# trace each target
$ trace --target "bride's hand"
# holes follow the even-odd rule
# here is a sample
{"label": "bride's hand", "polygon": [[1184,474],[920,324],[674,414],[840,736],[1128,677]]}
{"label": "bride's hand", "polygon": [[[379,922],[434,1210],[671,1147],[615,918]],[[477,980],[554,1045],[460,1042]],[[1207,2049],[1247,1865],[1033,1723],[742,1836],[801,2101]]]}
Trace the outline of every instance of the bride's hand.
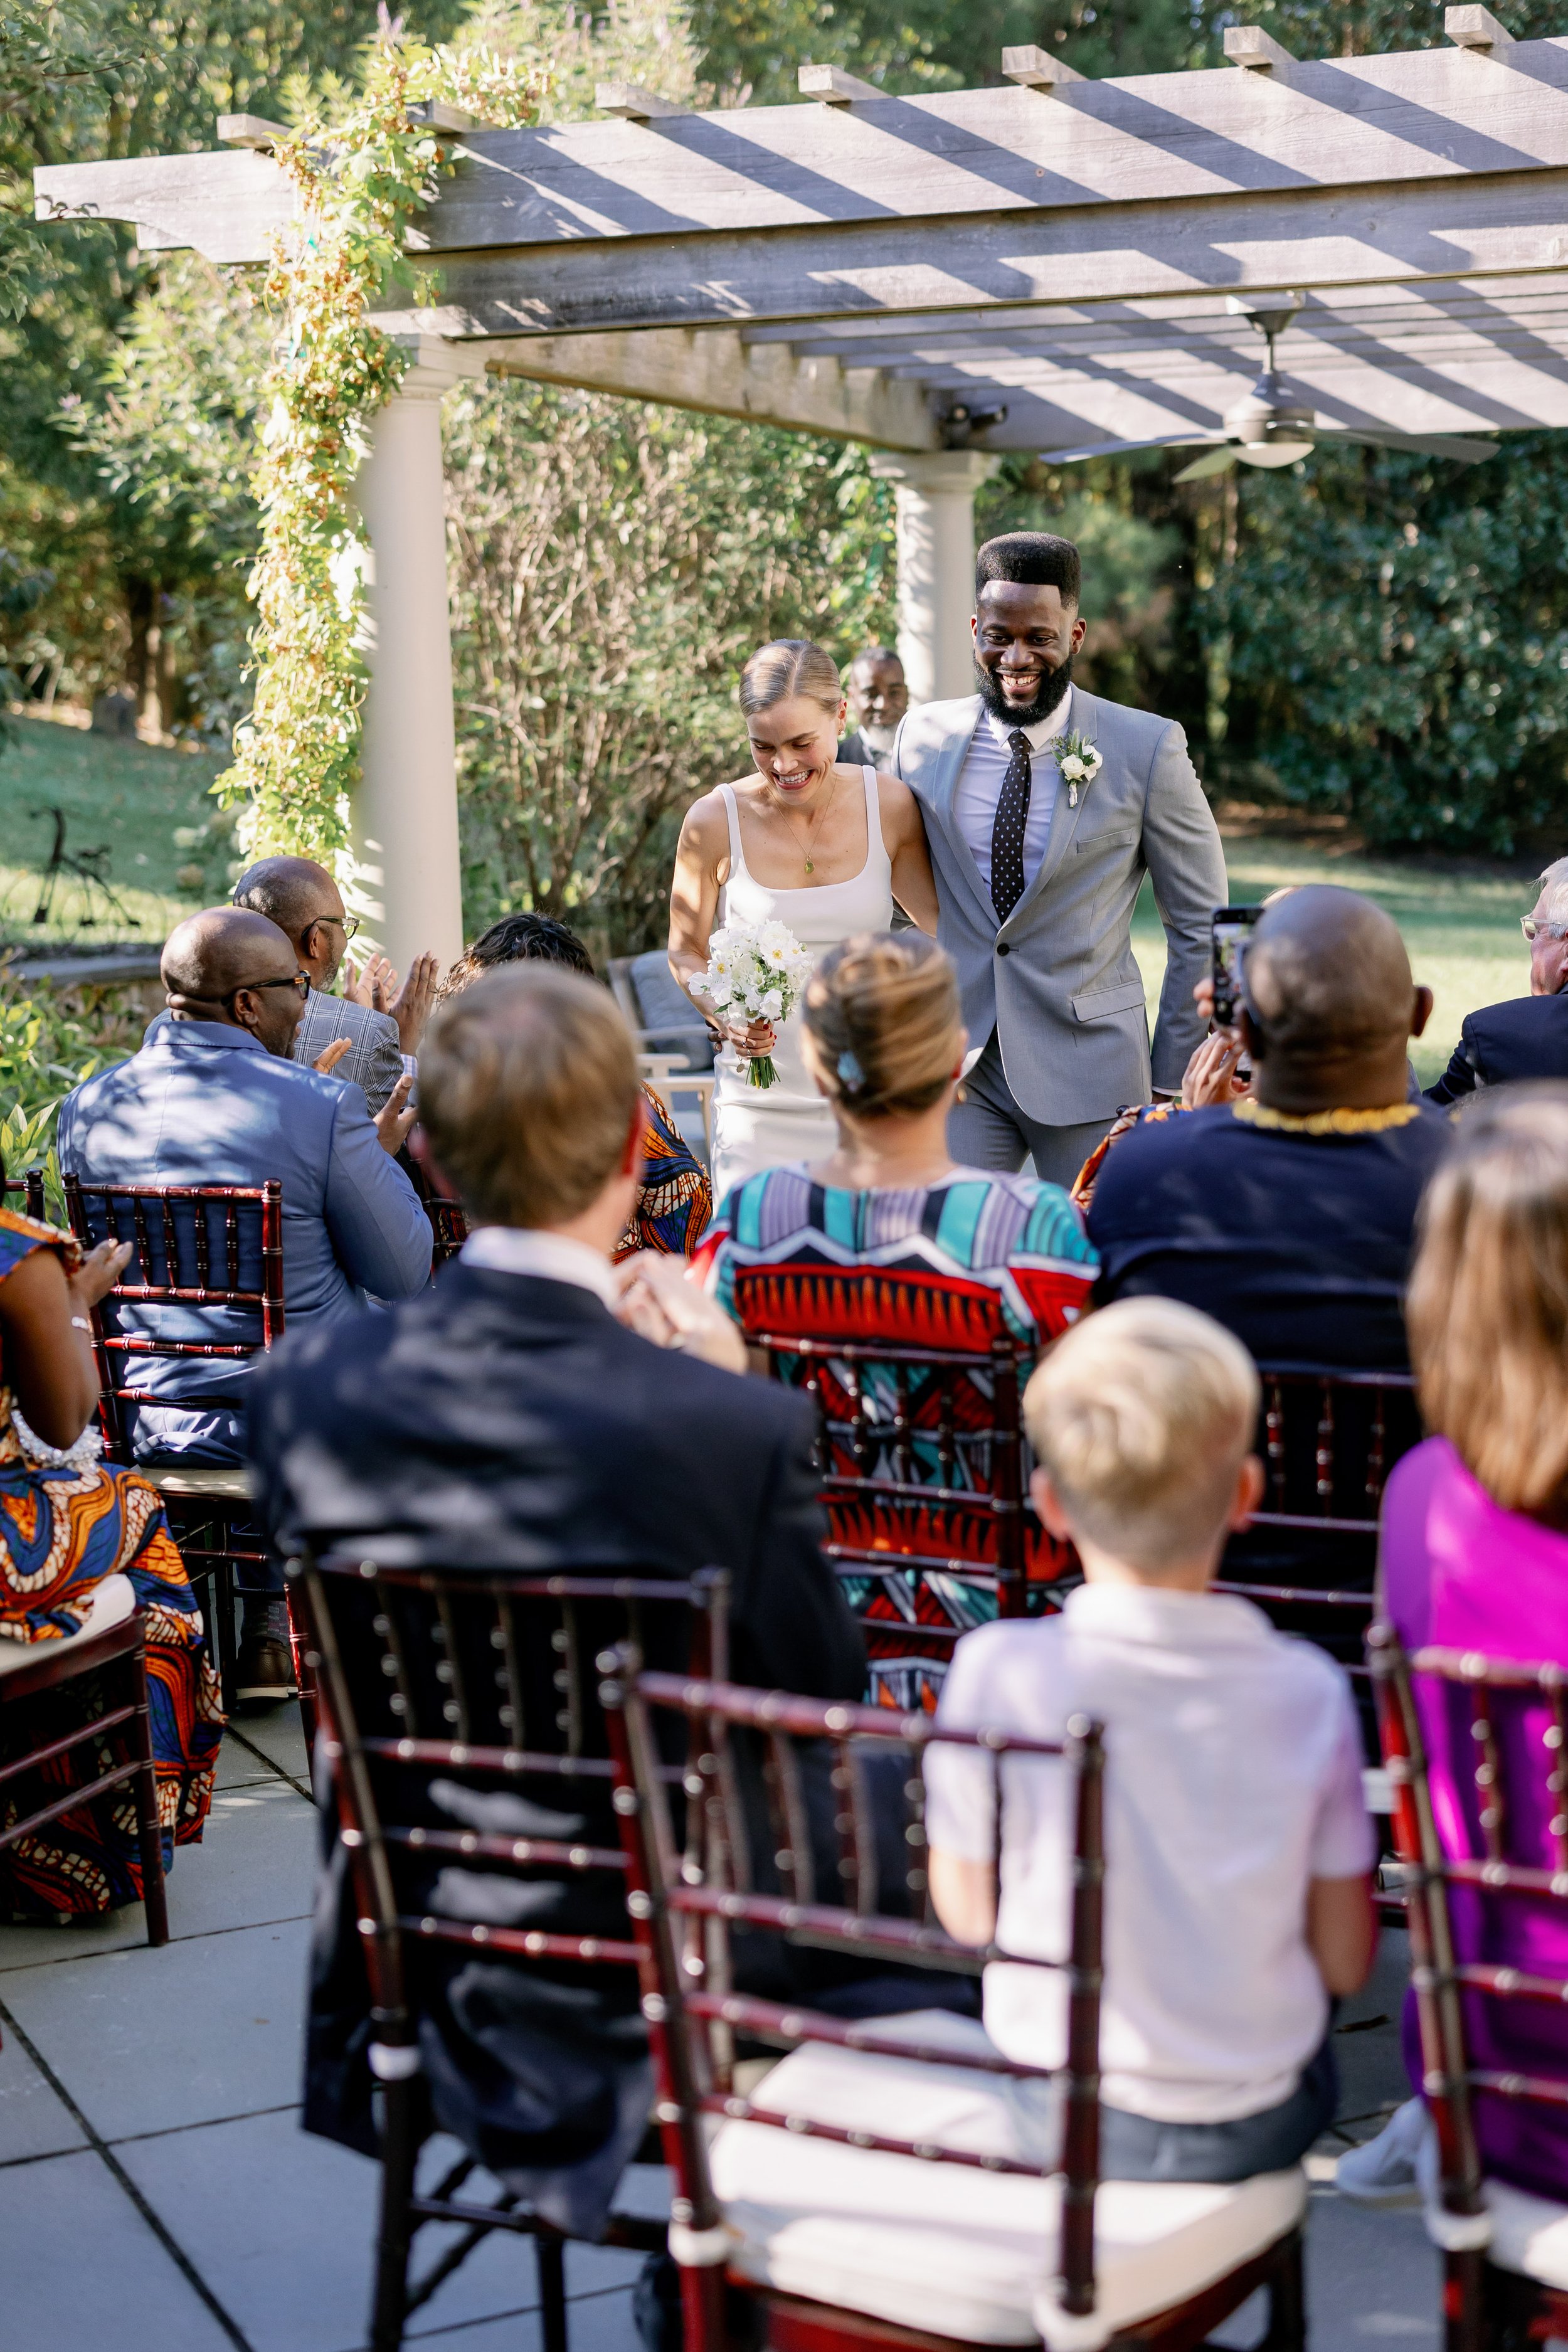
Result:
{"label": "bride's hand", "polygon": [[726,1023],[724,1034],[727,1041],[743,1059],[759,1058],[773,1054],[777,1042],[776,1032],[773,1024],[764,1019],[758,1019],[748,1024]]}

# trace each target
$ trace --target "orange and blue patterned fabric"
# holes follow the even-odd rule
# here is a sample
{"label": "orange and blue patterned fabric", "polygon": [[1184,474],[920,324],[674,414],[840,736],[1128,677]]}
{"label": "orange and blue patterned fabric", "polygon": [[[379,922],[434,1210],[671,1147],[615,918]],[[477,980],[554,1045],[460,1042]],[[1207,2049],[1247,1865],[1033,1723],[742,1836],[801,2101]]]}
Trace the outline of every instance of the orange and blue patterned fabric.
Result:
{"label": "orange and blue patterned fabric", "polygon": [[[0,1638],[28,1643],[58,1640],[77,1633],[89,1612],[95,1589],[116,1571],[125,1574],[146,1617],[146,1663],[159,1805],[166,1864],[175,1845],[198,1840],[209,1809],[223,1718],[197,1606],[155,1487],[136,1473],[100,1463],[44,1468],[26,1457],[14,1421],[14,1401],[0,1363]],[[133,1805],[124,1786],[53,1820],[0,1854],[0,1911],[29,1915],[92,1914],[141,1898],[141,1875]],[[79,1781],[93,1749],[85,1749],[0,1787],[0,1826],[7,1826]],[[80,1257],[73,1237],[0,1207],[0,1285],[33,1251],[53,1247],[70,1270]],[[63,1710],[75,1703],[68,1689],[21,1705]]]}
{"label": "orange and blue patterned fabric", "polygon": [[617,1261],[640,1250],[689,1257],[711,1218],[712,1203],[709,1176],[679,1132],[665,1103],[647,1083],[642,1089],[647,1117],[643,1142],[643,1181],[638,1202],[615,1254]]}
{"label": "orange and blue patterned fabric", "polygon": [[[962,1171],[931,1187],[854,1191],[818,1185],[800,1167],[781,1167],[752,1176],[731,1191],[696,1259],[710,1294],[747,1335],[984,1353],[1003,1338],[1016,1343],[1021,1385],[1038,1349],[1083,1311],[1098,1260],[1063,1190],[1028,1176]],[[856,1368],[871,1441],[898,1416],[909,1423],[917,1485],[975,1490],[973,1511],[946,1500],[932,1511],[908,1498],[879,1503],[874,1484],[827,1500],[833,1538],[856,1550],[946,1556],[954,1565],[994,1566],[994,1518],[984,1504],[986,1445],[978,1440],[992,1420],[990,1372],[978,1367],[947,1387],[954,1441],[943,1471],[941,1384],[932,1374],[871,1362]],[[951,1643],[921,1640],[920,1625],[966,1627],[995,1613],[994,1591],[931,1569],[918,1577],[846,1580],[847,1595],[867,1630],[874,1694],[899,1705],[925,1703],[938,1679],[930,1662],[950,1654]],[[1034,1584],[1054,1581],[1072,1559],[1026,1515],[1026,1571]],[[828,1423],[849,1422],[855,1405],[847,1364],[818,1363]],[[897,1476],[889,1448],[862,1466],[835,1434],[828,1469],[883,1481]],[[784,1346],[774,1357],[781,1378],[798,1385],[804,1362]],[[886,1637],[869,1623],[888,1618]]]}

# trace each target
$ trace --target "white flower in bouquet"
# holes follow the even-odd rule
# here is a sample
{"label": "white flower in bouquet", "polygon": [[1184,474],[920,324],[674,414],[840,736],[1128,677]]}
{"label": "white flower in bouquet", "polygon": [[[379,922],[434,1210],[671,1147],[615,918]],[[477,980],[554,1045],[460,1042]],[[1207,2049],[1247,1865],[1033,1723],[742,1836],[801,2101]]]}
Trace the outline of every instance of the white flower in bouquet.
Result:
{"label": "white flower in bouquet", "polygon": [[[790,1015],[812,971],[812,959],[783,922],[772,920],[757,925],[727,925],[711,934],[709,961],[704,971],[691,982],[693,990],[708,997],[717,1011],[778,1024]],[[770,1055],[751,1059],[748,1068],[748,1084],[763,1089],[777,1082],[777,1072]]]}

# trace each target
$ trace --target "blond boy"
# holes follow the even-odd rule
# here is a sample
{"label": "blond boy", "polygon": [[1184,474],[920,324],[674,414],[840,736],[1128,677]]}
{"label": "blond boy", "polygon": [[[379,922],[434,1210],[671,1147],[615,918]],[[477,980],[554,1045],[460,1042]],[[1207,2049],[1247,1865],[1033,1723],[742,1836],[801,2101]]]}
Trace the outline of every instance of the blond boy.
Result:
{"label": "blond boy", "polygon": [[[1037,1462],[1031,1493],[1047,1527],[1076,1540],[1087,1580],[1058,1616],[979,1628],[959,1643],[939,1710],[942,1722],[1057,1738],[1075,1712],[1100,1719],[1106,1733],[1106,1969],[1101,2026],[1103,2177],[1226,2181],[1293,2165],[1333,2116],[1335,2092],[1327,2036],[1330,1999],[1363,1982],[1376,1941],[1369,1874],[1375,1851],[1361,1793],[1361,1745],[1345,1676],[1321,1651],[1277,1633],[1251,1603],[1210,1590],[1224,1543],[1258,1505],[1263,1472],[1251,1446],[1259,1405],[1257,1372],[1236,1339],[1192,1307],[1149,1297],[1117,1303],[1069,1331],[1032,1376],[1024,1408]],[[972,1751],[933,1748],[929,1766],[931,1892],[940,1917],[955,1937],[1041,1958],[1065,1956],[1072,1834],[1060,1766],[1021,1759],[1004,1765],[999,1919],[991,1760]],[[1065,1985],[1042,1997],[1039,1971],[994,1962],[985,1974],[985,2026],[996,2044],[1017,2060],[1058,2066],[1065,2059]]]}

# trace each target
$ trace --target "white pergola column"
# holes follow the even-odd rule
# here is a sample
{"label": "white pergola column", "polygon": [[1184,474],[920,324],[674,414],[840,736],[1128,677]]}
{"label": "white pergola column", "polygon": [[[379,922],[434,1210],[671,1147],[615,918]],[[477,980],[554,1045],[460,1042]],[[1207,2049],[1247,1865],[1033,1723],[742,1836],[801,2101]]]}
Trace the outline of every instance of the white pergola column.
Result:
{"label": "white pergola column", "polygon": [[369,543],[363,641],[370,673],[362,740],[362,781],[352,810],[357,897],[369,931],[402,973],[418,951],[433,950],[447,966],[463,950],[463,935],[441,425],[441,398],[461,377],[483,372],[479,352],[422,336],[407,339],[412,360],[397,392],[374,419],[371,446],[354,486]]}
{"label": "white pergola column", "polygon": [[998,460],[981,450],[953,450],[918,455],[876,455],[871,461],[873,474],[896,482],[899,649],[912,704],[961,697],[973,691],[970,620],[973,610],[974,497]]}

